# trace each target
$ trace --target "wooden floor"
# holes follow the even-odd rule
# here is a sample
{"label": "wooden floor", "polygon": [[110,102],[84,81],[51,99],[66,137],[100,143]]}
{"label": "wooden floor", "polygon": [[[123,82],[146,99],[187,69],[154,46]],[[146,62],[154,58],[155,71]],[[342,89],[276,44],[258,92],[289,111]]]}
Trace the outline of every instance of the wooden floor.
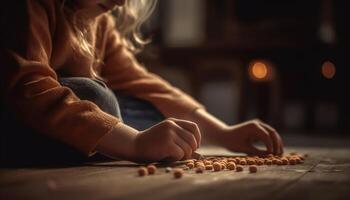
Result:
{"label": "wooden floor", "polygon": [[[90,163],[79,166],[40,168],[18,168],[14,169],[6,168],[0,169],[0,200],[21,199],[82,199],[86,200],[93,199],[172,199],[180,200],[187,199],[196,199],[200,200],[211,199],[291,199],[295,200],[304,199],[328,200],[333,199],[350,200],[350,146],[340,145],[333,141],[325,140],[335,145],[318,147],[311,145],[307,147],[290,146],[286,148],[287,152],[295,151],[301,153],[306,153],[310,155],[304,164],[292,166],[263,166],[258,168],[258,174],[249,174],[246,167],[243,172],[224,171],[220,172],[206,172],[202,174],[196,174],[191,171],[187,171],[182,179],[174,179],[171,174],[164,173],[164,168],[160,168],[156,175],[144,177],[138,177],[136,172],[139,165],[124,161]],[[206,155],[234,155],[222,149],[211,147],[203,147],[199,152]]]}

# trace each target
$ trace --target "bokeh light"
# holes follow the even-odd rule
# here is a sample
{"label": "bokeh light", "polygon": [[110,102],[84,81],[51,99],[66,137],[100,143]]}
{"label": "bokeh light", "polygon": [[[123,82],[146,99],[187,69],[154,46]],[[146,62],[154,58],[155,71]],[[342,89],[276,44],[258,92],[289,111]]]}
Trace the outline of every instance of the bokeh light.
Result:
{"label": "bokeh light", "polygon": [[321,72],[323,76],[327,79],[331,79],[334,78],[334,77],[336,73],[336,68],[334,64],[335,63],[333,63],[329,61],[325,61],[322,65]]}
{"label": "bokeh light", "polygon": [[270,64],[267,63],[269,62],[259,61],[252,61],[249,67],[249,75],[252,80],[259,81],[267,81],[271,79],[272,75],[272,68]]}

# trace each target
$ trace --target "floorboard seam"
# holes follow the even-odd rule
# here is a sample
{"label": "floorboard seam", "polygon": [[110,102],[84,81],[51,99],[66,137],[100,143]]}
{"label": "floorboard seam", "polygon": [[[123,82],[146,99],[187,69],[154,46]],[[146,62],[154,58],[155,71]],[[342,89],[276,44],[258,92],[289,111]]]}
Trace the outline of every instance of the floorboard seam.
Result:
{"label": "floorboard seam", "polygon": [[281,190],[279,190],[275,193],[273,194],[276,194],[272,196],[271,199],[277,199],[281,198],[281,194],[286,191],[295,184],[308,173],[315,169],[320,163],[322,161],[320,160],[316,163],[309,169],[299,177],[292,181],[286,184],[285,188]]}

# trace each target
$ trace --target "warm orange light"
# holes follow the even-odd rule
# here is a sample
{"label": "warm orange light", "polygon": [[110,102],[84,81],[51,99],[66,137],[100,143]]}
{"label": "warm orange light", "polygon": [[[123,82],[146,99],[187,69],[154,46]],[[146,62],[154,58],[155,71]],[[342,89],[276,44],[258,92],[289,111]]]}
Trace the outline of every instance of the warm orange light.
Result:
{"label": "warm orange light", "polygon": [[259,79],[263,79],[267,77],[268,71],[267,67],[264,63],[260,62],[257,62],[253,64],[252,69],[252,73],[255,78]]}
{"label": "warm orange light", "polygon": [[331,62],[330,61],[326,61],[322,64],[322,68],[321,71],[323,76],[328,79],[332,79],[335,75],[336,73],[336,69],[335,65]]}
{"label": "warm orange light", "polygon": [[253,60],[249,65],[248,71],[250,79],[254,81],[261,82],[269,81],[273,80],[275,75],[274,71],[274,67],[273,63],[267,60]]}

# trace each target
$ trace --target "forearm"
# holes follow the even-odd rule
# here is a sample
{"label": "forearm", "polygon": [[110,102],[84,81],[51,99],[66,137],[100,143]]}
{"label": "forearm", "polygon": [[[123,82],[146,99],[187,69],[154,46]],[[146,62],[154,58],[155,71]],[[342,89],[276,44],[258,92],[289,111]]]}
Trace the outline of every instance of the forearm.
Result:
{"label": "forearm", "polygon": [[115,159],[117,158],[121,159],[134,160],[136,159],[135,140],[136,137],[138,133],[138,131],[122,123],[118,123],[114,129],[109,133],[102,137],[98,144],[96,148],[96,151],[104,155]]}
{"label": "forearm", "polygon": [[216,144],[220,143],[219,139],[221,138],[222,130],[228,127],[225,123],[218,119],[214,116],[207,112],[206,110],[202,109],[197,109],[189,115],[185,116],[184,119],[187,120],[195,122],[198,125],[202,135],[203,141],[205,141],[211,143]]}

